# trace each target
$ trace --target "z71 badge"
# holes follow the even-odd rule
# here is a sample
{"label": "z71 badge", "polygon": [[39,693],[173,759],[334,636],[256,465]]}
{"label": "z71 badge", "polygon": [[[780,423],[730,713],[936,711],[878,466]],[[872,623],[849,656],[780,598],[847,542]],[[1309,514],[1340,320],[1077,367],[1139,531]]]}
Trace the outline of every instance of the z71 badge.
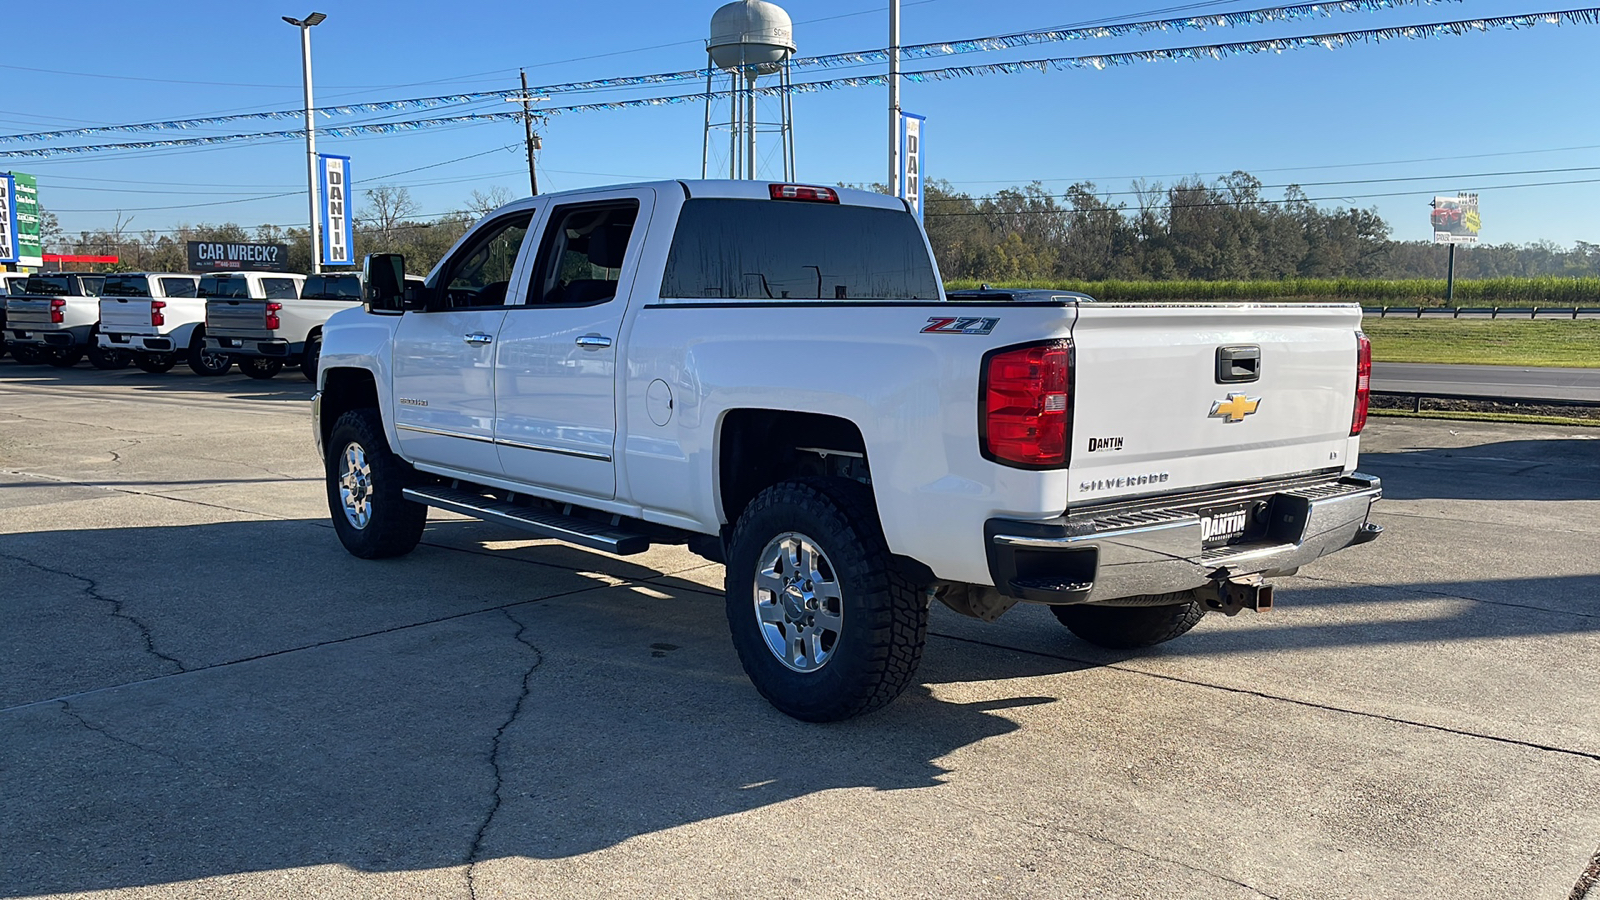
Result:
{"label": "z71 badge", "polygon": [[921,333],[965,334],[976,335],[989,335],[999,322],[999,318],[957,317],[929,317],[927,326],[921,329]]}

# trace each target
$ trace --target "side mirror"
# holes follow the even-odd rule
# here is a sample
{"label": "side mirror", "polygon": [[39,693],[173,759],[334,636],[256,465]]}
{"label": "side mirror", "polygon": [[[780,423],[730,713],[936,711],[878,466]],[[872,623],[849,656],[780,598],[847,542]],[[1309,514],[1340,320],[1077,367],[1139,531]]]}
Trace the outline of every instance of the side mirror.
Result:
{"label": "side mirror", "polygon": [[406,307],[405,258],[400,254],[368,254],[363,261],[364,304],[368,312],[385,313],[401,313]]}

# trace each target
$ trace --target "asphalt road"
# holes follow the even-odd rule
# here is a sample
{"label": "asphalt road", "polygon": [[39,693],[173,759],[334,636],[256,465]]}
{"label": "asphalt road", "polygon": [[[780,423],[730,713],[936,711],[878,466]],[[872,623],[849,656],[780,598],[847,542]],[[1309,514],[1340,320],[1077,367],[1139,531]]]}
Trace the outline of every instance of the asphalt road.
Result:
{"label": "asphalt road", "polygon": [[1022,607],[991,626],[936,608],[920,682],[886,711],[836,726],[802,725],[775,712],[749,687],[726,637],[718,567],[671,546],[621,560],[436,513],[422,547],[401,560],[367,563],[345,555],[330,529],[305,414],[310,387],[292,372],[270,382],[19,367],[1,360],[0,393],[0,897],[56,895],[104,898],[721,897],[1566,898],[1595,865],[1600,821],[1600,444],[1591,430],[1384,419],[1370,424],[1363,467],[1385,477],[1384,537],[1283,578],[1273,613],[1207,617],[1189,636],[1147,653],[1103,653],[1076,641],[1041,608]]}
{"label": "asphalt road", "polygon": [[1432,395],[1468,395],[1514,399],[1550,399],[1600,402],[1600,368],[1550,368],[1473,365],[1446,365],[1403,363],[1374,363],[1372,387],[1374,391],[1399,393],[1416,392]]}

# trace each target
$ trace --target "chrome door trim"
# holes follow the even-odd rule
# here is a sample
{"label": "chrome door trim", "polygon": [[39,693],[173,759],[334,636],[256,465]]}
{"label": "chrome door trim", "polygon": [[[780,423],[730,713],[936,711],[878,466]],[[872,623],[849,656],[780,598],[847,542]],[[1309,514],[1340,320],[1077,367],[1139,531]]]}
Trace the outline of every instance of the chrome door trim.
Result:
{"label": "chrome door trim", "polygon": [[482,436],[402,423],[396,423],[397,430],[405,430],[435,436],[448,437],[487,443],[495,443],[492,438]]}
{"label": "chrome door trim", "polygon": [[511,448],[550,453],[604,462],[611,462],[612,457],[608,454],[569,449],[498,438],[493,443]]}

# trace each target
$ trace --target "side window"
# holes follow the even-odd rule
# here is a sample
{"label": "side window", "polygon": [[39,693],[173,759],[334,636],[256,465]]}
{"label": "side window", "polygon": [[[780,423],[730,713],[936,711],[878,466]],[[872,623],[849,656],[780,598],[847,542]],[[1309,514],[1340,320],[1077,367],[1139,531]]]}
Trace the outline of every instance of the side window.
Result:
{"label": "side window", "polygon": [[533,215],[531,211],[509,216],[485,226],[451,261],[439,280],[444,301],[443,308],[456,309],[463,308],[496,307],[505,305],[510,279]]}
{"label": "side window", "polygon": [[299,295],[294,279],[278,278],[262,278],[261,283],[267,300],[298,299]]}
{"label": "side window", "polygon": [[588,305],[608,301],[615,296],[622,266],[638,211],[638,201],[627,201],[557,207],[552,211],[540,246],[538,260],[528,298],[528,305]]}

